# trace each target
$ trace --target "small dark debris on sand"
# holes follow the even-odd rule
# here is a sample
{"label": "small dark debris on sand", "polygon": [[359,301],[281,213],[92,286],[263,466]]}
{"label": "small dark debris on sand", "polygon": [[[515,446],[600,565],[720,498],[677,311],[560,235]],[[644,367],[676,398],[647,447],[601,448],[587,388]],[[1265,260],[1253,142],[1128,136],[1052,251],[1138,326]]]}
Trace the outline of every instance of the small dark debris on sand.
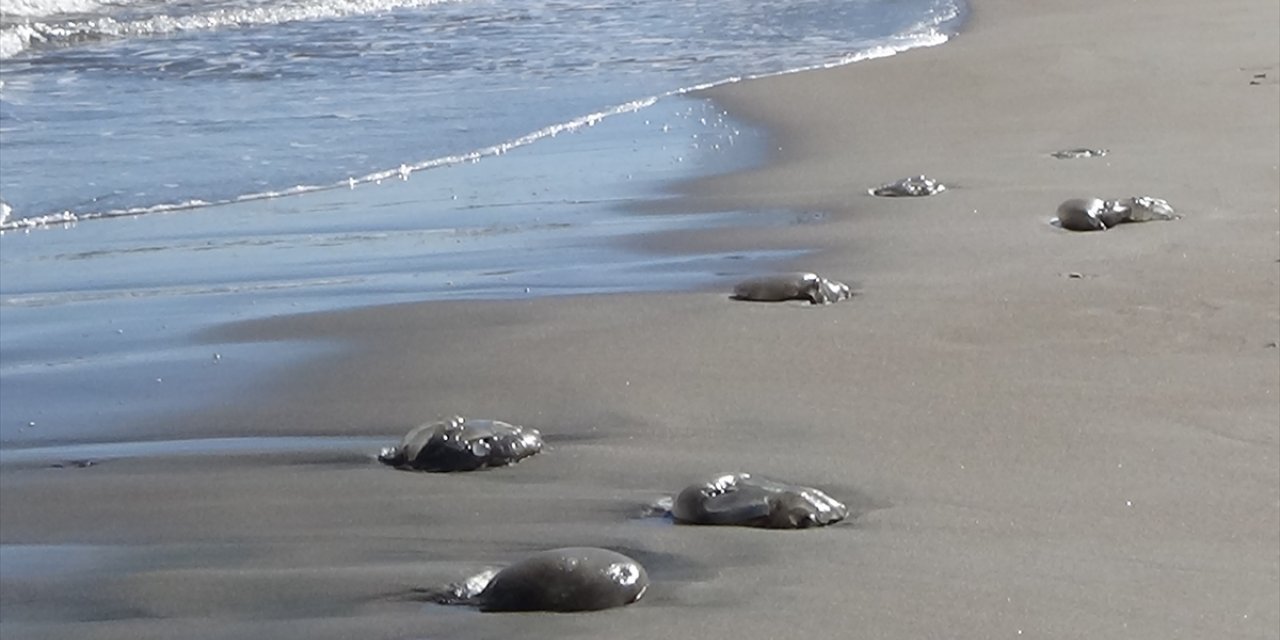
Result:
{"label": "small dark debris on sand", "polygon": [[946,186],[940,182],[922,174],[918,176],[903,178],[896,181],[884,184],[868,191],[872,195],[882,197],[918,197],[931,196],[946,190]]}
{"label": "small dark debris on sand", "polygon": [[96,460],[86,459],[77,459],[53,463],[48,467],[52,468],[65,469],[73,469],[71,468],[81,469],[91,467],[97,464]]}
{"label": "small dark debris on sand", "polygon": [[1108,154],[1110,150],[1104,149],[1082,148],[1074,148],[1056,151],[1050,154],[1052,157],[1060,159],[1075,159],[1101,157]]}
{"label": "small dark debris on sand", "polygon": [[797,272],[793,273],[752,278],[736,285],[731,297],[736,300],[764,302],[776,302],[792,300],[803,300],[815,305],[824,305],[849,299],[853,295],[848,285],[838,281],[828,279],[812,272]]}
{"label": "small dark debris on sand", "polygon": [[1060,204],[1057,210],[1057,217],[1051,220],[1051,224],[1073,231],[1102,231],[1123,223],[1144,222],[1154,220],[1172,220],[1181,218],[1165,200],[1146,196],[1136,196],[1125,199],[1104,201],[1098,198],[1077,198],[1069,199]]}
{"label": "small dark debris on sand", "polygon": [[538,430],[494,420],[476,420],[455,416],[445,420],[421,425],[407,433],[399,446],[385,448],[377,457],[382,463],[404,470],[440,472],[463,471],[514,464],[541,451],[544,443]]}

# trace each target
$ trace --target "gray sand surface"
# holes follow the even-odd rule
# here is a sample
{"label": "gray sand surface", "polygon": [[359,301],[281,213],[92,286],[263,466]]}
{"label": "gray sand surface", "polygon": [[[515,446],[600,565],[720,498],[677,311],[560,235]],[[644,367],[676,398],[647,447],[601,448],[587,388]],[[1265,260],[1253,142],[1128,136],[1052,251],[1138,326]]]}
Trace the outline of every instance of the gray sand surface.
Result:
{"label": "gray sand surface", "polygon": [[[656,246],[820,247],[824,250],[795,267],[857,282],[862,295],[828,307],[729,301],[726,292],[408,305],[268,320],[225,328],[214,340],[337,340],[343,349],[266,383],[256,397],[228,398],[221,409],[145,427],[158,437],[386,435],[391,445],[413,424],[456,413],[537,427],[548,438],[545,452],[515,466],[467,475],[426,475],[386,470],[368,452],[111,460],[88,468],[7,467],[1,471],[0,541],[15,554],[0,581],[0,634],[5,638],[1105,638],[1280,638],[1280,257],[1280,7],[1272,0],[976,1],[970,27],[950,44],[876,61],[722,87],[711,94],[733,114],[771,127],[780,150],[768,168],[687,185],[686,211],[748,205],[830,213],[823,224],[650,239]],[[437,586],[548,547],[613,547],[643,562],[654,584],[640,604],[581,615],[502,615],[425,605],[402,597],[411,588]],[[859,515],[834,527],[796,532],[678,525],[639,516],[647,503],[711,472],[740,470],[814,486],[847,503]],[[1162,196],[1186,218],[1078,235],[1047,225],[1059,201],[1092,196]],[[922,172],[947,183],[947,192],[924,199],[876,199],[866,188]],[[1062,161],[1049,153],[1077,146],[1108,148],[1103,158]]]}

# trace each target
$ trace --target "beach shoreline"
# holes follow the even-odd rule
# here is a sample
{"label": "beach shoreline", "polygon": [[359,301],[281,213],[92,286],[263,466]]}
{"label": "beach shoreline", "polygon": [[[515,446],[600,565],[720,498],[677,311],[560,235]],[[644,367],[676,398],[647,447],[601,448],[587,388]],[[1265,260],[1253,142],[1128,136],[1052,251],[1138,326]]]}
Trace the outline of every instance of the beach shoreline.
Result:
{"label": "beach shoreline", "polygon": [[[778,148],[766,166],[678,186],[681,197],[654,205],[688,212],[746,210],[803,217],[805,223],[649,237],[642,245],[666,251],[818,248],[792,265],[856,284],[854,300],[824,307],[731,301],[727,291],[406,304],[249,321],[208,333],[209,345],[319,341],[340,346],[197,415],[175,415],[140,428],[158,436],[389,436],[452,413],[535,426],[547,436],[548,450],[513,467],[472,474],[420,475],[381,468],[370,451],[107,460],[84,468],[1,468],[0,548],[43,571],[0,577],[0,629],[7,638],[275,637],[292,638],[706,637],[1045,638],[1275,638],[1280,625],[1280,216],[1280,47],[1273,31],[1280,8],[1261,0],[1143,2],[1124,6],[1097,0],[1034,7],[1011,0],[975,1],[964,32],[946,45],[841,67],[726,85],[705,93],[735,117],[766,126]],[[402,597],[547,548],[579,545],[621,549],[645,564],[654,585],[636,606],[588,615],[492,615],[425,606]],[[645,505],[713,472],[746,471],[818,487],[854,506],[857,517],[836,527],[800,532],[688,527],[640,517]],[[1185,218],[1076,235],[1047,224],[1066,197],[1165,197]],[[927,199],[875,199],[866,189],[921,172],[947,183],[949,190]],[[1048,154],[1071,147],[1106,147],[1101,158],[1058,160]]]}
{"label": "beach shoreline", "polygon": [[207,400],[241,395],[282,367],[326,348],[312,344],[224,345],[202,343],[197,336],[222,324],[270,316],[329,311],[410,301],[524,299],[578,294],[682,290],[716,284],[720,272],[759,270],[778,254],[740,250],[730,255],[646,252],[628,240],[658,231],[738,225],[736,214],[633,216],[624,203],[664,196],[660,187],[675,178],[747,167],[759,155],[754,133],[729,120],[706,100],[675,96],[663,100],[648,113],[627,113],[495,159],[444,167],[387,182],[131,219],[90,221],[63,228],[0,233],[0,358],[6,401],[0,405],[0,446],[19,447],[170,436],[140,432],[136,425],[155,416],[199,412]]}

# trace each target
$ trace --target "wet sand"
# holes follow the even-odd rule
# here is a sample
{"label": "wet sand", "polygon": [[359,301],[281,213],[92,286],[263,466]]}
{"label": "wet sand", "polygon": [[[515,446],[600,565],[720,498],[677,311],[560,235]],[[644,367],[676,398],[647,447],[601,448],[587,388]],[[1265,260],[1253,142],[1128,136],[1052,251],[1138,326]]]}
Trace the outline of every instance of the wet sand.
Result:
{"label": "wet sand", "polygon": [[[0,633],[6,638],[656,638],[1280,638],[1280,244],[1280,46],[1273,34],[1280,8],[1264,0],[1035,3],[984,0],[964,33],[945,46],[837,69],[741,83],[711,93],[730,112],[774,130],[779,150],[768,168],[685,185],[682,211],[786,207],[821,224],[650,238],[655,249],[821,247],[798,266],[858,284],[854,300],[826,307],[730,301],[727,292],[578,297],[517,302],[446,302],[277,318],[227,327],[204,338],[212,343],[314,340],[339,348],[263,384],[258,394],[220,399],[220,408],[138,427],[153,438],[386,436],[389,444],[418,422],[455,413],[524,423],[547,434],[548,450],[516,466],[471,474],[423,475],[383,469],[361,448],[113,458],[85,467],[12,464],[1,467],[0,534],[7,570],[0,578]],[[501,615],[419,604],[404,596],[543,549],[571,545],[607,546],[643,562],[654,585],[637,606],[585,615]],[[835,527],[797,532],[685,527],[641,516],[647,503],[713,471],[749,471],[818,487],[851,505],[858,516]],[[1046,224],[1068,197],[1165,197],[1185,219],[1123,226],[1103,233],[1070,233]],[[865,189],[922,171],[950,186],[927,199],[876,199]],[[1083,145],[1111,150],[1101,159],[1057,160],[1050,152]]]}

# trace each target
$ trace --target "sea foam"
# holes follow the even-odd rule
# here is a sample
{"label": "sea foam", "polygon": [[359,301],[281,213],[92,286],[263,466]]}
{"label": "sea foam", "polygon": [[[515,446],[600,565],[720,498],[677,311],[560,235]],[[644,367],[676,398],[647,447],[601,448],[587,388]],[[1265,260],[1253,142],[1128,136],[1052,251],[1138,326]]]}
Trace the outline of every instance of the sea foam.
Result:
{"label": "sea foam", "polygon": [[158,36],[231,27],[263,26],[291,22],[340,18],[355,15],[382,13],[405,8],[419,8],[460,0],[325,0],[318,2],[291,2],[268,6],[232,6],[186,15],[159,15],[137,18],[106,16],[50,20],[64,15],[88,12],[101,6],[92,0],[13,0],[18,7],[10,13],[6,0],[4,14],[28,18],[25,22],[0,27],[0,59],[10,58],[32,47],[66,45],[89,41],[142,36]]}

